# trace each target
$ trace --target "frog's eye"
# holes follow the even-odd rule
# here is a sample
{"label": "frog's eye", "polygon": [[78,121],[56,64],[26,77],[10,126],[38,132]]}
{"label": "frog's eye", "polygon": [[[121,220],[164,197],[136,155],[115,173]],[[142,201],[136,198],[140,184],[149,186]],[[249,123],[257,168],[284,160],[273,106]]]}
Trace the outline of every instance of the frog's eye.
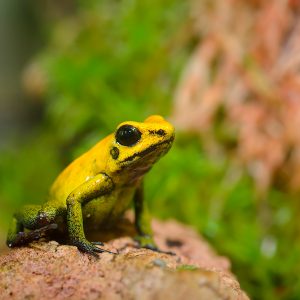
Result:
{"label": "frog's eye", "polygon": [[129,125],[122,125],[117,131],[115,137],[116,135],[116,141],[120,144],[124,146],[132,146],[137,143],[140,139],[141,137],[141,133],[136,127]]}

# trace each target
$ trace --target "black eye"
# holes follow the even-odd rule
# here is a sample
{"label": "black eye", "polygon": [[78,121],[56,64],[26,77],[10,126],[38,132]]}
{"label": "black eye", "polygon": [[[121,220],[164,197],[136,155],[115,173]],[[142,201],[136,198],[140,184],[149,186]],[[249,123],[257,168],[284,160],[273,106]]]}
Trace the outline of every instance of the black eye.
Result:
{"label": "black eye", "polygon": [[140,139],[141,137],[141,133],[137,128],[130,125],[123,125],[117,130],[116,135],[116,141],[120,144],[124,146],[132,146],[137,143]]}

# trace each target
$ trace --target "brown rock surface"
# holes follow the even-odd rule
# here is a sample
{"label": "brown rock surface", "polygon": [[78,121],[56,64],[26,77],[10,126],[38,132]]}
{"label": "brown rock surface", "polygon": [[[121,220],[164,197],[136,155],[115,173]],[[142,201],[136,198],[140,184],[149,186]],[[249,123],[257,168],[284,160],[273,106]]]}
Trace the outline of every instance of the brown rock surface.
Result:
{"label": "brown rock surface", "polygon": [[205,241],[195,233],[195,231],[174,221],[162,222],[154,221],[153,225],[157,243],[161,249],[175,252],[176,256],[159,253],[144,249],[137,249],[133,240],[128,234],[133,235],[129,225],[122,233],[126,233],[128,237],[114,238],[112,236],[100,237],[105,240],[113,238],[106,243],[104,248],[119,252],[119,256],[106,253],[101,253],[100,260],[78,251],[76,247],[59,244],[53,241],[32,243],[29,247],[17,248],[0,255],[0,299],[167,299],[221,299],[249,299],[240,288],[239,284],[230,272],[230,263],[228,259],[217,255]]}

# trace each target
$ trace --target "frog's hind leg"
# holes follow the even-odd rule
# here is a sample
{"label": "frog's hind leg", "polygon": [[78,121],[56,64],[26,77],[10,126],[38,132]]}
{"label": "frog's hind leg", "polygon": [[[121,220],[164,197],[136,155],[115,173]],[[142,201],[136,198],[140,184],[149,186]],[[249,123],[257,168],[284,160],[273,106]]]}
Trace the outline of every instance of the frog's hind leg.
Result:
{"label": "frog's hind leg", "polygon": [[[9,247],[14,247],[23,245],[27,244],[44,236],[47,232],[58,228],[54,222],[54,218],[56,214],[53,210],[48,212],[45,209],[38,205],[29,205],[24,207],[21,211],[15,214],[10,225],[6,242]],[[25,228],[32,230],[27,232],[24,231]]]}

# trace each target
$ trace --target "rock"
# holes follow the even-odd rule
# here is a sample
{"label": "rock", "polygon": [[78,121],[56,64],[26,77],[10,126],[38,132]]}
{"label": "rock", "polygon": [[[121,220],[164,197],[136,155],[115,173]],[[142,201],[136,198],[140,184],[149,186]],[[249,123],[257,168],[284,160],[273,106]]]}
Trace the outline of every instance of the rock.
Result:
{"label": "rock", "polygon": [[[157,243],[161,249],[174,252],[176,255],[155,252],[145,249],[137,249],[132,238],[128,236],[116,238],[111,235],[100,237],[104,240],[109,240],[103,248],[119,252],[118,256],[103,252],[98,259],[84,253],[79,252],[75,246],[61,245],[54,241],[46,242],[39,241],[31,244],[27,247],[16,248],[6,252],[0,256],[0,299],[159,299],[230,299],[236,299],[245,300],[250,298],[241,290],[239,284],[230,270],[230,263],[228,259],[217,255],[206,242],[190,228],[173,221],[162,222],[154,221],[153,226]],[[130,225],[121,225],[121,232],[131,236],[135,233]],[[119,236],[120,231],[116,231]]]}

